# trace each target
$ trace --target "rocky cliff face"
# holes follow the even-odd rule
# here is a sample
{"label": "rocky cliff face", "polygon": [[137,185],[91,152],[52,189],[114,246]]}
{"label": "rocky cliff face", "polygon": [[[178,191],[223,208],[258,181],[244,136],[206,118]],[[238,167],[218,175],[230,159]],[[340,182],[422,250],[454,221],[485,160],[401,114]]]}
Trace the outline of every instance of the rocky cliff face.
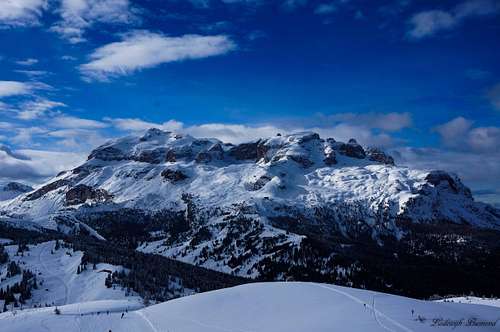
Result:
{"label": "rocky cliff face", "polygon": [[[46,227],[71,232],[81,230],[83,225],[105,237],[114,236],[110,230],[120,224],[141,223],[141,233],[133,236],[141,239],[139,250],[163,255],[221,271],[247,276],[272,276],[283,278],[292,270],[302,268],[329,273],[340,268],[351,273],[357,269],[353,262],[343,266],[333,258],[342,241],[364,241],[380,246],[406,237],[412,225],[453,225],[492,230],[500,230],[500,212],[490,206],[475,202],[470,192],[456,176],[442,171],[420,171],[394,165],[394,160],[378,148],[364,148],[353,139],[346,143],[331,138],[323,139],[316,133],[301,133],[262,139],[239,145],[226,144],[216,139],[199,139],[186,135],[150,129],[141,137],[127,137],[111,141],[94,150],[84,164],[60,175],[41,187],[0,206],[2,218],[20,224],[33,222]],[[271,261],[285,266],[278,273]]]}

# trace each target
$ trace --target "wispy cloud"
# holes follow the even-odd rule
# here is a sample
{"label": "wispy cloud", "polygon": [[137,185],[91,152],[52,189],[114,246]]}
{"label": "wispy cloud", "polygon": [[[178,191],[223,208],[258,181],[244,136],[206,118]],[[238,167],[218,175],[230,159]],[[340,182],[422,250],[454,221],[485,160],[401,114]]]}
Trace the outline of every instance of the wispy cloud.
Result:
{"label": "wispy cloud", "polygon": [[284,0],[282,3],[281,7],[286,10],[288,11],[292,11],[300,7],[305,6],[308,2],[308,0]]}
{"label": "wispy cloud", "polygon": [[15,81],[0,81],[0,98],[18,95],[23,95],[28,94],[32,91],[32,86],[28,83]]}
{"label": "wispy cloud", "polygon": [[66,107],[64,103],[54,101],[44,98],[38,97],[33,100],[28,100],[21,103],[14,109],[17,113],[17,118],[23,120],[32,120],[37,119],[44,115],[49,111],[59,108]]}
{"label": "wispy cloud", "polygon": [[164,63],[193,59],[197,59],[224,54],[233,50],[236,46],[234,42],[226,36],[222,35],[209,36],[191,35],[186,35],[178,37],[171,37],[147,31],[136,31],[123,36],[122,41],[110,43],[95,50],[90,56],[91,61],[78,67],[86,80],[94,80],[105,81],[111,78],[130,74],[142,69],[154,67]]}
{"label": "wispy cloud", "polygon": [[27,58],[27,59],[15,61],[16,64],[24,66],[31,66],[38,63],[39,61],[38,59],[32,58]]}
{"label": "wispy cloud", "polygon": [[127,24],[138,20],[131,5],[129,0],[61,0],[58,11],[62,19],[50,28],[52,31],[57,33],[63,38],[72,43],[79,43],[85,41],[85,31],[98,23]]}
{"label": "wispy cloud", "polygon": [[29,78],[32,79],[38,79],[42,77],[46,76],[50,74],[48,71],[36,70],[15,70],[14,72],[25,75]]}
{"label": "wispy cloud", "polygon": [[87,119],[71,116],[65,115],[55,117],[51,122],[51,125],[57,127],[63,128],[80,129],[99,129],[107,127],[107,124],[99,121]]}
{"label": "wispy cloud", "polygon": [[77,58],[73,56],[69,55],[64,55],[60,57],[62,58],[60,59],[67,61],[73,61],[77,60]]}
{"label": "wispy cloud", "polygon": [[498,14],[500,11],[500,3],[495,0],[468,0],[457,5],[453,8],[447,11],[443,10],[431,10],[418,13],[411,17],[409,24],[410,28],[406,34],[412,39],[420,39],[431,36],[441,31],[450,30],[458,26],[467,19],[471,18]]}
{"label": "wispy cloud", "polygon": [[337,7],[334,2],[330,2],[332,3],[323,3],[317,6],[314,11],[315,14],[322,15],[330,14],[336,11],[337,9]]}

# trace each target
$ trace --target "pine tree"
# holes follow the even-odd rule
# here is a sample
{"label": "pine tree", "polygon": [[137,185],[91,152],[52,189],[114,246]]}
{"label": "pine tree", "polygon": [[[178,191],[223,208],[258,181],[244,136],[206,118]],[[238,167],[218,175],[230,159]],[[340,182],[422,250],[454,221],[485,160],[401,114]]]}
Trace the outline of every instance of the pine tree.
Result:
{"label": "pine tree", "polygon": [[3,245],[0,244],[0,264],[4,264],[4,263],[8,262],[8,258],[9,258],[8,254],[5,250]]}
{"label": "pine tree", "polygon": [[21,269],[15,261],[11,261],[11,262],[8,267],[7,277],[11,277],[21,273]]}
{"label": "pine tree", "polygon": [[108,275],[105,280],[105,285],[107,288],[111,288],[112,286],[112,281],[111,274],[108,274]]}

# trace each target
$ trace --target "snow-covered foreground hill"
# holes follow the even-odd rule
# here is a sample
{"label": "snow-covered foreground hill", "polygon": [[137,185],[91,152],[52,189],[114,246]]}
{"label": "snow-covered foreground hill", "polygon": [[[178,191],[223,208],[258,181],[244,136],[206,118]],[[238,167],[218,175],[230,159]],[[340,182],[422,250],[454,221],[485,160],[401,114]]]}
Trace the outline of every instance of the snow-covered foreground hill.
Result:
{"label": "snow-covered foreground hill", "polygon": [[482,324],[481,328],[469,326],[472,331],[499,331],[500,309],[493,307],[479,305],[422,301],[369,291],[315,283],[256,283],[189,296],[138,310],[129,307],[127,312],[128,304],[121,301],[108,301],[90,302],[59,307],[60,315],[56,315],[53,308],[34,309],[0,314],[0,331],[5,332],[36,331],[114,331],[126,331],[217,332],[224,331],[247,332],[271,332],[284,331],[289,332],[374,331],[460,331],[467,330],[467,324]]}

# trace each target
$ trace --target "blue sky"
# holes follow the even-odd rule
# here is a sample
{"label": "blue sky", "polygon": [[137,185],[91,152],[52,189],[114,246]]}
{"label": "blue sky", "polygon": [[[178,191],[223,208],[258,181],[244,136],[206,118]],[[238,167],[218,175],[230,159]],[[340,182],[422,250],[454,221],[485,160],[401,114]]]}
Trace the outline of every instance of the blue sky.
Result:
{"label": "blue sky", "polygon": [[442,168],[457,172],[482,200],[500,203],[500,0],[434,1],[276,0],[17,0],[0,2],[0,181],[18,179],[36,183],[64,168],[75,166],[95,146],[112,137],[140,131],[152,126],[236,142],[298,130],[316,130],[323,135],[343,139],[354,137],[364,144],[381,146],[391,151],[399,163],[424,168]]}

